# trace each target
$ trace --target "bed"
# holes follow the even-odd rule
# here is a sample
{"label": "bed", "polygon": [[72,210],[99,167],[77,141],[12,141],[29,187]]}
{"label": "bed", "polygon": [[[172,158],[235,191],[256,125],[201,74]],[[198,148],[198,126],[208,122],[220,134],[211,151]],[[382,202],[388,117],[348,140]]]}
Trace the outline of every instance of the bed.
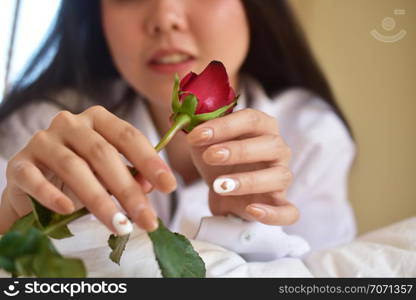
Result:
{"label": "bed", "polygon": [[[268,262],[247,262],[240,256],[233,252],[213,244],[199,241],[192,241],[193,246],[199,253],[206,264],[207,272],[207,277],[416,277],[416,216],[402,221],[361,236],[349,243],[332,248],[310,253],[300,258],[283,258]],[[108,257],[110,250],[107,245],[108,231],[102,226],[91,226],[89,230],[78,228],[76,222],[70,225],[71,229],[76,235],[75,237],[58,241],[54,241],[55,245],[63,254],[83,259],[88,271],[89,277],[162,277],[154,257],[152,247],[149,239],[143,231],[139,230],[134,231],[124,253],[119,266],[110,261]],[[85,241],[90,241],[89,245],[81,242],[73,243],[75,238]],[[10,277],[5,273],[0,271],[0,277]]]}

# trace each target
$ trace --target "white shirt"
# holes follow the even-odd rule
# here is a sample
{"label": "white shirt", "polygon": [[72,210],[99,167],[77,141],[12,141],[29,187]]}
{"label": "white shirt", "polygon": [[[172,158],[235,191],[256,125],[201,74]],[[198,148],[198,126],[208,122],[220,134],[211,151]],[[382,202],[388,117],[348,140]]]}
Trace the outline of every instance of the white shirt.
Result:
{"label": "white shirt", "polygon": [[[174,231],[180,232],[189,238],[206,241],[223,246],[240,254],[248,260],[270,260],[285,256],[300,256],[308,250],[308,246],[303,240],[307,241],[313,250],[324,248],[352,240],[356,232],[354,216],[347,197],[347,182],[349,170],[355,153],[354,145],[342,122],[325,102],[303,89],[290,89],[271,99],[265,93],[263,89],[255,80],[245,77],[241,86],[240,97],[236,110],[245,109],[248,95],[253,99],[252,108],[260,110],[276,118],[279,125],[280,133],[291,149],[293,154],[290,167],[294,175],[294,181],[288,191],[288,199],[299,208],[301,216],[298,222],[290,226],[284,226],[284,231],[297,236],[288,236],[283,232],[281,227],[265,225],[257,222],[244,222],[235,218],[213,217],[208,206],[208,187],[202,179],[188,186],[184,185],[181,176],[175,172],[178,183],[177,194],[177,207],[174,216],[170,218],[170,205],[169,196],[155,190],[148,195],[160,218]],[[36,131],[47,128],[54,115],[61,109],[52,103],[43,102],[29,105],[15,113],[0,125],[0,174],[5,174],[5,160],[22,148]],[[160,138],[143,100],[137,99],[124,118],[145,134],[153,146],[157,144]],[[170,164],[164,150],[159,153],[163,160]],[[0,175],[0,192],[5,187],[5,181]],[[70,93],[65,102],[71,101]]]}

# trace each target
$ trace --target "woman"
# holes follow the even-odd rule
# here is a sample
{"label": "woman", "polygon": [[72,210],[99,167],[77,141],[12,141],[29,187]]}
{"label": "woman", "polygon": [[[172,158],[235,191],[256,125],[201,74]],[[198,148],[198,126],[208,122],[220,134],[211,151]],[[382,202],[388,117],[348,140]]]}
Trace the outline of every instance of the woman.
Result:
{"label": "woman", "polygon": [[[324,78],[311,55],[285,1],[271,1],[118,0],[84,1],[64,1],[55,28],[22,79],[6,99],[0,113],[1,130],[0,153],[7,161],[7,184],[4,189],[0,211],[0,232],[5,232],[16,219],[31,211],[30,204],[25,195],[30,194],[51,209],[61,213],[73,212],[75,198],[114,233],[127,234],[133,229],[122,213],[123,209],[134,223],[148,231],[157,229],[157,215],[173,230],[182,232],[189,237],[211,241],[256,259],[273,259],[277,256],[278,230],[273,225],[285,225],[286,232],[297,234],[306,239],[314,250],[350,240],[355,234],[354,219],[346,196],[348,171],[354,155],[354,148],[345,120],[336,105]],[[212,60],[222,61],[229,73],[231,85],[242,95],[235,113],[201,124],[189,134],[178,134],[160,157],[152,147],[169,128],[170,100],[173,74],[178,73],[182,77],[191,70],[198,73]],[[136,180],[130,175],[119,153],[123,154],[141,173]],[[213,189],[225,181],[234,189]],[[38,70],[40,64],[53,55],[45,70]],[[242,222],[221,216],[232,215],[251,222]],[[170,202],[167,195],[175,190]]]}

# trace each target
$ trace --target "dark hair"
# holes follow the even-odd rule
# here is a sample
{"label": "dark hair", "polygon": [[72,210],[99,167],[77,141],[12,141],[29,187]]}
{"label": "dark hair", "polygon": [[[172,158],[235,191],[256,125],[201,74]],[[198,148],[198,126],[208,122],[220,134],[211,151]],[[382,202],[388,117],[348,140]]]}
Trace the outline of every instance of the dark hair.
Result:
{"label": "dark hair", "polygon": [[[55,101],[51,96],[54,92],[58,92],[63,89],[71,88],[94,99],[98,104],[107,105],[105,97],[98,97],[96,90],[106,94],[105,89],[109,86],[108,82],[121,77],[113,64],[101,27],[100,0],[63,0],[55,24],[48,37],[27,68],[5,99],[0,109],[0,122],[19,107],[36,100],[44,100]],[[292,87],[303,87],[317,94],[332,107],[351,133],[350,127],[336,103],[326,80],[315,60],[290,8],[286,0],[242,0],[249,22],[251,37],[249,53],[241,71],[254,77],[261,83],[266,92],[270,96]],[[46,62],[48,57],[52,57],[46,67],[37,75],[39,65]],[[29,78],[35,78],[30,82],[26,82]]]}

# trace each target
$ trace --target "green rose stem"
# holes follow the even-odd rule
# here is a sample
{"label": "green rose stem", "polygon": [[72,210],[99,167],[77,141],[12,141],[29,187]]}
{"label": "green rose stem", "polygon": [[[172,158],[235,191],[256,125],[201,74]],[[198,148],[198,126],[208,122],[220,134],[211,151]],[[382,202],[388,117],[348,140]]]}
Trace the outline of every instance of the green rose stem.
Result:
{"label": "green rose stem", "polygon": [[[186,127],[190,124],[191,120],[190,116],[184,113],[178,115],[177,116],[174,123],[171,127],[159,142],[154,148],[157,152],[159,152],[168,144],[178,131],[179,131]],[[136,176],[138,173],[137,169],[133,167],[130,167],[130,171],[133,176]]]}
{"label": "green rose stem", "polygon": [[185,127],[191,122],[191,118],[186,114],[179,114],[176,118],[175,122],[174,123],[168,131],[160,141],[155,147],[156,151],[158,152],[164,148],[170,141],[178,131],[182,130]]}
{"label": "green rose stem", "polygon": [[68,216],[68,217],[63,219],[56,223],[47,227],[43,230],[42,231],[45,235],[49,235],[50,233],[55,231],[55,230],[60,228],[77,219],[86,215],[90,213],[85,207],[81,209]]}

